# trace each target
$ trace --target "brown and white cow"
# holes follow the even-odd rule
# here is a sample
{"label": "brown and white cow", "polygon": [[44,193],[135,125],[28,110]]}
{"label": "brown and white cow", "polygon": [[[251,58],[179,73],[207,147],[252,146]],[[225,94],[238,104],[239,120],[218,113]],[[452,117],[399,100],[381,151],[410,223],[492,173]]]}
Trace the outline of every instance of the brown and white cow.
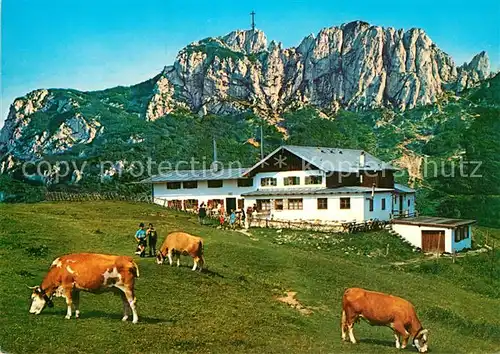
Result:
{"label": "brown and white cow", "polygon": [[[379,326],[388,326],[393,330],[396,342],[396,348],[400,348],[404,349],[407,345],[410,335],[414,338],[413,343],[419,352],[427,352],[428,348],[428,330],[422,328],[422,326],[417,316],[413,305],[408,301],[399,297],[377,292],[370,291],[359,288],[349,288],[344,293],[342,301],[342,321],[341,325],[342,333],[342,340],[346,341],[348,331],[350,342],[356,343],[353,331],[354,322],[359,322],[359,318],[366,320],[369,324]],[[402,344],[400,344],[400,335],[402,339]]]}
{"label": "brown and white cow", "polygon": [[74,305],[76,318],[80,316],[79,305],[79,295],[80,291],[99,293],[107,291],[114,291],[120,293],[124,308],[124,315],[121,321],[127,321],[131,309],[133,316],[133,323],[138,323],[138,317],[136,307],[136,299],[134,295],[134,286],[135,278],[139,276],[139,270],[137,265],[131,257],[86,253],[80,253],[66,255],[55,259],[52,263],[40,286],[31,287],[33,291],[30,312],[39,315],[45,306],[53,307],[52,296],[62,297],[66,298],[67,308],[66,320],[72,317],[72,305]]}
{"label": "brown and white cow", "polygon": [[168,234],[162,245],[157,253],[157,264],[163,264],[166,257],[168,257],[169,263],[171,265],[173,264],[172,255],[173,253],[177,258],[177,266],[180,266],[180,254],[190,255],[193,259],[194,263],[192,270],[195,271],[198,266],[201,272],[204,264],[203,247],[203,239],[200,237],[194,236],[184,232],[173,232]]}

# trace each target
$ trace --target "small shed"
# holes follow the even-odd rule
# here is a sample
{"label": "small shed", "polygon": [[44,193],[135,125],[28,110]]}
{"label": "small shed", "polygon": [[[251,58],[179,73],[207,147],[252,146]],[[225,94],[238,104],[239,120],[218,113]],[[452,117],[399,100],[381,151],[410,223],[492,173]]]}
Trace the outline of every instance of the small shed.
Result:
{"label": "small shed", "polygon": [[471,248],[472,232],[471,226],[477,221],[473,220],[457,219],[423,216],[416,217],[393,219],[393,230],[413,245],[422,249],[423,252],[445,252],[452,253]]}

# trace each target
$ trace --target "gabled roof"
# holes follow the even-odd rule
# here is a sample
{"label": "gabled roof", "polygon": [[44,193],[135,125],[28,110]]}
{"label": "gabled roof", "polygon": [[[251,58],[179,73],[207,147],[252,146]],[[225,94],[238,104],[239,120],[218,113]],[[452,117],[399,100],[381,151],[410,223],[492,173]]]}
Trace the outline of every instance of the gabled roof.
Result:
{"label": "gabled roof", "polygon": [[209,180],[221,180],[234,179],[241,178],[246,170],[245,168],[228,168],[226,169],[222,169],[217,171],[212,169],[196,170],[177,170],[169,171],[160,175],[156,175],[142,181],[144,183],[174,182],[192,181]]}
{"label": "gabled roof", "polygon": [[414,193],[417,192],[413,189],[407,186],[400,184],[394,184],[394,188],[397,193]]}
{"label": "gabled roof", "polygon": [[[389,164],[362,150],[324,147],[309,147],[289,145],[284,145],[275,150],[265,158],[257,163],[245,172],[248,173],[257,168],[272,157],[281,150],[286,150],[300,158],[306,162],[326,172],[357,172],[361,170],[370,171],[395,170],[397,169]],[[364,166],[360,166],[360,156],[363,152],[365,156],[365,162]]]}

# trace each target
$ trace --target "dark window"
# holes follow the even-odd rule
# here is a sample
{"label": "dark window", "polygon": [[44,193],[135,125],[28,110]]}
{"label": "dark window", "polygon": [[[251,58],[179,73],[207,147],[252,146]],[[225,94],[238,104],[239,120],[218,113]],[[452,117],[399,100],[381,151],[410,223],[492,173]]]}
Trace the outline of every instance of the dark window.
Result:
{"label": "dark window", "polygon": [[288,199],[288,209],[291,210],[302,210],[303,208],[303,200],[301,199]]}
{"label": "dark window", "polygon": [[277,210],[283,210],[283,199],[276,199],[274,202],[274,207],[275,205],[274,209]]}
{"label": "dark window", "polygon": [[369,204],[369,211],[373,211],[374,209],[374,202],[373,198],[369,198],[368,200]]}
{"label": "dark window", "polygon": [[167,182],[167,189],[180,189],[181,187],[181,182]]}
{"label": "dark window", "polygon": [[271,210],[271,203],[269,199],[257,199],[257,210],[260,211],[266,211]]}
{"label": "dark window", "polygon": [[340,198],[340,209],[350,209],[350,198]]}
{"label": "dark window", "polygon": [[409,198],[408,203],[408,207],[410,207],[411,201]]}
{"label": "dark window", "polygon": [[465,239],[469,238],[469,228],[468,226],[464,226],[462,227],[457,227],[455,230],[455,242],[459,242]]}
{"label": "dark window", "polygon": [[384,198],[382,198],[381,203],[381,208],[382,210],[386,210],[386,199]]}
{"label": "dark window", "polygon": [[318,198],[317,201],[317,209],[328,209],[328,199],[326,198]]}
{"label": "dark window", "polygon": [[312,175],[314,176],[306,176],[305,180],[305,184],[307,185],[316,184],[322,184],[322,176],[318,176]]}
{"label": "dark window", "polygon": [[300,177],[294,176],[290,177],[284,177],[284,184],[285,186],[292,185],[299,185],[300,183]]}
{"label": "dark window", "polygon": [[208,183],[208,188],[221,188],[223,185],[223,180],[209,180]]}
{"label": "dark window", "polygon": [[276,186],[277,184],[277,179],[272,177],[266,177],[261,179],[261,186]]}
{"label": "dark window", "polygon": [[213,200],[208,200],[207,204],[207,208],[210,209],[217,208],[218,206],[219,205],[224,206],[224,200],[222,199],[211,199]]}
{"label": "dark window", "polygon": [[183,188],[186,189],[194,189],[198,187],[198,182],[196,181],[185,181],[187,182],[183,182]]}
{"label": "dark window", "polygon": [[185,209],[195,209],[198,205],[198,200],[196,199],[187,199],[189,200],[185,200],[184,203]]}
{"label": "dark window", "polygon": [[182,201],[180,200],[171,200],[169,201],[168,202],[168,206],[169,208],[182,209]]}
{"label": "dark window", "polygon": [[251,178],[241,178],[237,180],[237,186],[240,187],[252,187],[253,185],[253,179]]}

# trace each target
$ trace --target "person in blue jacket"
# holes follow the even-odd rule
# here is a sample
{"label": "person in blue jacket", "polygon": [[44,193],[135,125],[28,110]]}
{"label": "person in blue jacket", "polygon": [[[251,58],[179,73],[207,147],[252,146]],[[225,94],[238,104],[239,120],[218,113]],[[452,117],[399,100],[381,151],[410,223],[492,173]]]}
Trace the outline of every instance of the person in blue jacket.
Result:
{"label": "person in blue jacket", "polygon": [[138,244],[136,253],[134,254],[140,255],[140,257],[145,257],[145,252],[147,244],[146,237],[146,232],[144,229],[144,223],[140,223],[139,226],[139,230],[136,231],[135,238]]}

